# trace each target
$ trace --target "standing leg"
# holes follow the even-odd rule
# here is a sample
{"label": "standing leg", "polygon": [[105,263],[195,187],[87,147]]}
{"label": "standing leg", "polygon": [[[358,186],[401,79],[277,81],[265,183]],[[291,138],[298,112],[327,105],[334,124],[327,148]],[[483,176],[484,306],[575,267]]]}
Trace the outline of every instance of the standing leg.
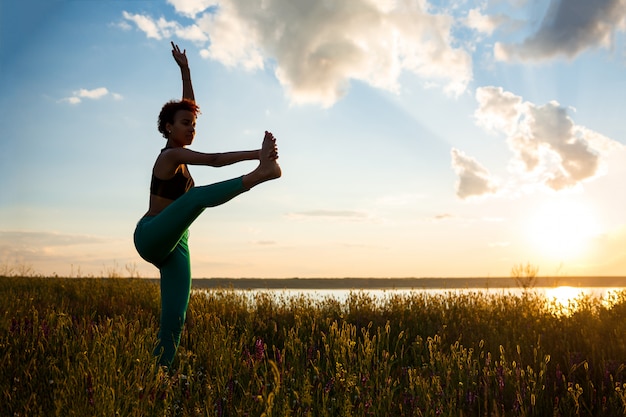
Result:
{"label": "standing leg", "polygon": [[191,285],[191,278],[190,259],[188,245],[188,232],[185,232],[175,248],[163,263],[160,269],[161,307],[160,329],[158,337],[159,341],[154,353],[160,357],[160,365],[170,366],[179,345],[190,297]]}

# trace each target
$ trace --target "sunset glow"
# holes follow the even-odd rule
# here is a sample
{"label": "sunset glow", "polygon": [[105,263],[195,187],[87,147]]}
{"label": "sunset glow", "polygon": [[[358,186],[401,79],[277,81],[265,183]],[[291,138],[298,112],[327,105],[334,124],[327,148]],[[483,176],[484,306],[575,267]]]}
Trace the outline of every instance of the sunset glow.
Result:
{"label": "sunset glow", "polygon": [[537,210],[531,214],[528,232],[530,240],[541,252],[557,260],[570,260],[585,254],[592,239],[601,233],[600,224],[590,205],[585,204],[572,199],[561,199],[547,202],[539,206]]}
{"label": "sunset glow", "polygon": [[[221,206],[207,209],[189,229],[193,277],[507,277],[515,264],[530,262],[543,274],[626,276],[626,172],[625,75],[626,11],[613,0],[599,3],[591,14],[584,1],[373,1],[369,0],[244,2],[240,0],[66,1],[27,0],[2,2],[0,37],[20,42],[0,44],[0,116],[3,122],[0,151],[0,269],[30,268],[41,275],[100,275],[112,269],[152,278],[159,272],[136,254],[131,233],[148,208],[151,168],[164,143],[155,123],[163,103],[182,97],[180,71],[171,54],[171,41],[185,49],[200,110],[192,150],[209,153],[258,149],[266,129],[276,136],[283,178],[258,187]],[[190,166],[196,186],[242,176],[256,168],[255,160],[222,167]]]}

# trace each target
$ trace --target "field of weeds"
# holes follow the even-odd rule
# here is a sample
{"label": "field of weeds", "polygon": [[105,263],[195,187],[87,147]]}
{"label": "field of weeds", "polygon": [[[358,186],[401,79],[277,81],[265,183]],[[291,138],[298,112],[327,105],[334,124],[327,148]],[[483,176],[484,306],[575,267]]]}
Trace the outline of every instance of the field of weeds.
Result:
{"label": "field of weeds", "polygon": [[576,312],[563,314],[530,290],[522,295],[486,295],[478,291],[433,296],[418,292],[376,299],[364,292],[353,292],[346,301],[223,290],[193,293],[181,346],[171,370],[159,368],[151,354],[156,341],[159,311],[159,286],[140,279],[83,279],[0,277],[0,416],[448,416],[623,416],[626,412],[626,292],[615,293],[610,304],[591,298],[578,300]]}

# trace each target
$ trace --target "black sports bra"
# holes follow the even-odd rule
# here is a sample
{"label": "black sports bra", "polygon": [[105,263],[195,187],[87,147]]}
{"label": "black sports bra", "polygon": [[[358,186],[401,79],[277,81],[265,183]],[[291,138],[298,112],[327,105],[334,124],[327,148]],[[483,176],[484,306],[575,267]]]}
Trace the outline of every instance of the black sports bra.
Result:
{"label": "black sports bra", "polygon": [[[150,193],[162,197],[173,200],[177,199],[194,186],[194,182],[191,176],[187,177],[183,174],[183,170],[179,169],[172,178],[165,180],[156,177],[153,172],[150,188]],[[161,151],[167,150],[166,148]]]}

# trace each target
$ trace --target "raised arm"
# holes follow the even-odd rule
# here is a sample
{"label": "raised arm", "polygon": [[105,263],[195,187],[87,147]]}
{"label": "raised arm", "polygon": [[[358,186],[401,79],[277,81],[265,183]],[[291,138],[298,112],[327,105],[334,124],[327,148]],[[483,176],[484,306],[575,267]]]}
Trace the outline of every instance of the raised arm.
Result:
{"label": "raised arm", "polygon": [[171,41],[172,49],[172,54],[176,62],[180,66],[183,88],[182,98],[191,100],[195,101],[190,72],[186,55],[186,50],[180,51],[180,48],[175,44]]}

